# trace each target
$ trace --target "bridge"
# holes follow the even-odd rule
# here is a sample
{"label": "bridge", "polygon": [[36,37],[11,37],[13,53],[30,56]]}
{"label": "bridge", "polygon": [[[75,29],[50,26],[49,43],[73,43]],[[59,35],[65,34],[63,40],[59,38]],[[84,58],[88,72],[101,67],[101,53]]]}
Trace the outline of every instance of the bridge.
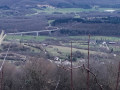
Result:
{"label": "bridge", "polygon": [[56,27],[56,29],[49,30],[45,30],[35,31],[21,32],[13,33],[7,33],[7,35],[19,35],[23,36],[23,34],[29,34],[36,33],[36,36],[39,36],[39,33],[42,32],[49,32],[51,35],[51,32],[60,30],[60,28]]}

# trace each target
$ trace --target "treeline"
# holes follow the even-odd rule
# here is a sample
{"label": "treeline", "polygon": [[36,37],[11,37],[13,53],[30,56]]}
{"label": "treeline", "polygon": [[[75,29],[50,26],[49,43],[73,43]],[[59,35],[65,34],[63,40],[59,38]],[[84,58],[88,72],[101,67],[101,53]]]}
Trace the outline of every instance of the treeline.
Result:
{"label": "treeline", "polygon": [[120,8],[120,4],[116,4],[110,5],[106,4],[108,5],[100,5],[101,8]]}
{"label": "treeline", "polygon": [[[64,70],[64,69],[59,67],[55,64],[47,60],[34,58],[32,58],[28,60],[22,65],[18,67],[13,64],[9,63],[6,63],[3,70],[3,85],[2,83],[3,90],[70,90],[71,88],[70,83],[70,71],[68,70]],[[90,62],[90,69],[97,77],[98,82],[101,84],[104,89],[105,90],[114,90],[116,84],[117,70],[117,61],[118,63],[117,59],[116,62],[109,60],[109,62],[106,60],[104,60],[104,65],[102,61],[98,60],[97,61],[92,59]],[[75,90],[87,90],[86,83],[87,78],[86,80],[87,71],[82,68],[78,68],[73,70],[73,85]],[[90,90],[99,90],[100,87],[97,84],[94,80],[94,76],[90,74]],[[65,66],[65,68],[69,68],[69,66]]]}
{"label": "treeline", "polygon": [[12,19],[12,17],[0,19],[1,23],[0,21],[0,30],[5,30],[6,33],[10,32],[14,33],[12,32],[20,32],[31,31],[35,31],[44,30],[45,28],[48,24],[46,19],[45,16],[41,15],[40,16],[34,17],[26,17],[22,16],[18,17],[13,17]]}
{"label": "treeline", "polygon": [[83,0],[85,1],[81,0],[70,0],[72,1],[66,0],[62,0],[60,1],[56,0],[52,1],[46,0],[33,0],[35,1],[31,0],[28,1],[24,0],[20,0],[22,1],[16,0],[12,1],[6,0],[3,1],[0,1],[0,5],[5,5],[13,7],[11,8],[16,8],[16,6],[22,8],[23,10],[26,6],[27,5],[29,4],[29,7],[36,6],[38,4],[47,4],[55,6],[60,8],[61,7],[66,7],[64,8],[70,7],[75,8],[75,7],[79,8],[80,7],[84,8],[88,8],[94,5],[103,6],[103,5],[107,7],[115,7],[120,5],[116,3],[120,3],[120,1],[118,0],[111,1],[113,0],[109,1],[111,0],[101,0],[103,1],[94,0],[88,1],[90,0]]}
{"label": "treeline", "polygon": [[120,35],[120,30],[119,32],[120,25],[119,27],[120,23],[120,17],[106,17],[108,18],[102,17],[104,18],[96,18],[90,19],[86,18],[82,19],[84,18],[71,18],[57,19],[51,24],[54,26],[61,27],[64,29],[61,29],[58,33],[62,35],[86,35],[90,34],[93,35],[99,35],[118,36]]}
{"label": "treeline", "polygon": [[0,9],[5,10],[11,9],[9,8],[11,7],[4,5],[2,6],[0,6]]}
{"label": "treeline", "polygon": [[92,8],[90,5],[86,4],[74,3],[60,3],[56,4],[51,4],[54,6],[60,8],[74,8],[72,7],[77,8],[90,9]]}
{"label": "treeline", "polygon": [[107,17],[103,18],[105,17],[99,18],[95,18],[89,17],[91,18],[67,18],[61,19],[57,19],[51,24],[54,26],[58,24],[64,23],[75,22],[88,23],[92,24],[97,23],[107,23],[116,24],[120,24],[120,17],[109,17],[105,18]]}
{"label": "treeline", "polygon": [[58,34],[63,35],[69,35],[73,36],[80,35],[90,35],[88,34],[93,35],[103,35],[107,36],[105,35],[110,36],[119,36],[120,35],[120,31],[115,30],[109,31],[111,30],[103,30],[105,29],[101,30],[103,29],[99,30],[71,30],[67,29],[63,29],[59,31]]}

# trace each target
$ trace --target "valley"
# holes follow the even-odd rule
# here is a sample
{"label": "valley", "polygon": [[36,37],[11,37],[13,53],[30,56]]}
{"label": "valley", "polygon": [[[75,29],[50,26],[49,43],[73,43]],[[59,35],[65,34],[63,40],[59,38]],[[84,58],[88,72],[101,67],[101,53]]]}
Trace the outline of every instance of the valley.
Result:
{"label": "valley", "polygon": [[0,3],[0,57],[0,90],[119,90],[120,86],[120,39],[120,0],[113,0],[80,0],[1,0]]}

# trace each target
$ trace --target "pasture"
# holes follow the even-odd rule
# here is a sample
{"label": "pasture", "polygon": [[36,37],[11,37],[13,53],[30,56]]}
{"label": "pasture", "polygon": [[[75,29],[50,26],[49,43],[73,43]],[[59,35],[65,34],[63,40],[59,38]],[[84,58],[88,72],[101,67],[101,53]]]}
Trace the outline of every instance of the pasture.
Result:
{"label": "pasture", "polygon": [[35,8],[33,8],[31,9],[37,13],[29,14],[25,15],[28,16],[36,15],[41,13],[54,14],[56,13],[61,14],[73,13],[86,12],[90,12],[94,11],[101,12],[106,12],[119,10],[119,8],[115,9],[111,8],[96,8],[98,9],[94,8],[89,9],[77,8],[41,8],[43,9],[39,8],[41,9]]}
{"label": "pasture", "polygon": [[[41,51],[38,47],[42,47],[43,50],[42,51],[46,51],[48,53],[52,56],[60,57],[60,58],[64,60],[65,59],[70,55],[71,49],[71,40],[73,43],[72,42],[73,49],[73,53],[77,52],[77,51],[85,55],[86,57],[87,55],[87,51],[88,47],[87,43],[88,39],[88,36],[73,36],[61,37],[41,36],[37,36],[39,37],[29,35],[25,35],[26,36],[8,36],[4,39],[8,42],[14,38],[15,38],[17,42],[18,41],[19,44],[22,39],[22,41],[23,45],[25,41],[26,44],[26,41],[32,44],[34,44],[34,48],[33,46],[22,45],[30,49],[30,52],[40,53]],[[118,37],[101,36],[91,36],[90,49],[90,55],[101,56],[102,58],[102,56],[106,57],[115,54],[113,53],[118,54],[120,53],[120,47],[119,42],[120,44],[120,38]],[[109,42],[114,42],[117,44],[109,44]],[[45,41],[46,46],[42,46],[44,43]],[[106,42],[106,44],[103,44],[103,42]],[[34,43],[37,42],[36,44]],[[109,51],[108,49],[109,47]]]}

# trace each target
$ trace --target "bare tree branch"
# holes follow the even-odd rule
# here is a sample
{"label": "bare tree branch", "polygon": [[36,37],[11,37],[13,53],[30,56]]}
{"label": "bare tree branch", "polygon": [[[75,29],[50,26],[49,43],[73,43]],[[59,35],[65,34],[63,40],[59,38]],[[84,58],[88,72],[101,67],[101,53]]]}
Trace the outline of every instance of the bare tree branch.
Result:
{"label": "bare tree branch", "polygon": [[63,69],[67,71],[71,69],[66,69],[65,67],[61,65],[57,65],[58,67]]}
{"label": "bare tree branch", "polygon": [[3,41],[6,36],[6,33],[5,35],[3,29],[0,36],[0,45],[1,45]]}
{"label": "bare tree branch", "polygon": [[97,79],[96,75],[87,68],[86,68],[84,64],[83,63],[83,68],[87,71],[91,73],[94,77],[94,79],[96,83],[100,88],[102,90],[103,90],[103,88],[101,84],[99,84]]}
{"label": "bare tree branch", "polygon": [[55,88],[55,90],[57,90],[58,86],[59,86],[60,80],[61,77],[59,75],[59,79]]}

